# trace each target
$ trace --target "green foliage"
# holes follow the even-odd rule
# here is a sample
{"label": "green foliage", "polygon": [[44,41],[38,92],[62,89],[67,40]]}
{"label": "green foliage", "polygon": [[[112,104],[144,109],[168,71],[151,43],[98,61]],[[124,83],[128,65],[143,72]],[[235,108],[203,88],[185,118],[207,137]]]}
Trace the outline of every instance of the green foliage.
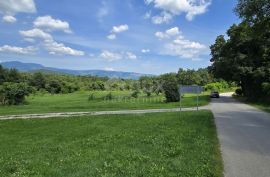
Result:
{"label": "green foliage", "polygon": [[163,87],[162,85],[166,99],[166,102],[176,102],[180,100],[180,96],[178,90],[178,86],[177,81],[176,74],[170,73],[172,74],[166,74],[161,76],[163,80]]}
{"label": "green foliage", "polygon": [[138,90],[134,90],[131,94],[131,97],[136,98],[138,98],[140,92]]}
{"label": "green foliage", "polygon": [[218,91],[221,91],[229,89],[230,87],[228,83],[224,81],[220,81],[222,82],[218,82],[207,84],[204,86],[204,89],[208,91],[214,90]]}
{"label": "green foliage", "polygon": [[61,92],[61,85],[58,81],[54,80],[50,81],[46,86],[46,90],[50,93],[55,94],[57,94]]}
{"label": "green foliage", "polygon": [[105,95],[104,99],[107,100],[112,100],[113,99],[113,95],[112,92],[110,92],[106,95]]}
{"label": "green foliage", "polygon": [[236,12],[242,20],[242,21],[239,25],[233,24],[227,32],[228,38],[226,41],[224,36],[218,36],[214,44],[210,47],[212,56],[211,60],[213,63],[211,67],[211,70],[216,77],[224,79],[227,81],[235,81],[242,89],[243,95],[252,100],[257,100],[265,98],[264,83],[270,82],[270,42],[269,38],[270,34],[270,4],[269,0],[258,0],[254,1],[250,0],[239,0],[236,8]]}
{"label": "green foliage", "polygon": [[29,81],[29,84],[34,87],[38,90],[45,89],[46,84],[46,80],[44,75],[40,72],[36,72],[36,74],[35,72]]}
{"label": "green foliage", "polygon": [[3,105],[17,105],[23,103],[25,99],[25,96],[27,96],[31,93],[32,89],[25,83],[14,83],[6,82],[1,85],[0,86],[0,103]]}
{"label": "green foliage", "polygon": [[94,93],[91,93],[88,97],[88,101],[91,101],[95,99],[95,97]]}
{"label": "green foliage", "polygon": [[201,85],[201,86],[205,85],[214,81],[214,80],[213,76],[209,73],[208,69],[204,69],[192,70],[189,69],[185,70],[181,68],[180,68],[177,74],[178,83],[181,85]]}

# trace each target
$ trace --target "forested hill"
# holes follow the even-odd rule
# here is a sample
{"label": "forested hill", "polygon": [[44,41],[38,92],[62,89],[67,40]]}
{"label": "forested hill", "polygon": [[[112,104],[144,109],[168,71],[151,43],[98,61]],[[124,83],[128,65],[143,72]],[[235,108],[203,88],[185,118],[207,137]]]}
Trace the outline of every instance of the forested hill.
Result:
{"label": "forested hill", "polygon": [[52,72],[64,74],[80,75],[85,76],[89,75],[94,76],[104,77],[115,78],[130,79],[137,80],[142,76],[150,76],[152,75],[138,73],[130,72],[115,71],[97,70],[78,70],[62,69],[50,67],[46,67],[42,65],[33,63],[24,63],[17,61],[12,61],[8,62],[4,62],[0,63],[3,67],[8,68],[15,68],[20,71],[23,72],[34,72],[38,71],[45,72]]}

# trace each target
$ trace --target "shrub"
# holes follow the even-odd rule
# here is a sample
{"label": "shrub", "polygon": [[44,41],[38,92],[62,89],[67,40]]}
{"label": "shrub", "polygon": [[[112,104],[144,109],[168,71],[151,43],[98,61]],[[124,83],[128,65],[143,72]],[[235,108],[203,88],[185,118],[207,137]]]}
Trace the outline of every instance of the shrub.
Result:
{"label": "shrub", "polygon": [[224,81],[219,82],[211,83],[210,83],[204,86],[205,90],[209,91],[210,90],[214,90],[221,91],[229,88],[230,87],[228,83]]}
{"label": "shrub", "polygon": [[104,98],[106,100],[112,100],[113,98],[113,96],[111,92],[107,94]]}
{"label": "shrub", "polygon": [[0,100],[2,105],[17,105],[23,103],[25,100],[25,96],[27,96],[32,92],[32,88],[25,83],[14,83],[6,82],[1,85],[0,88]]}
{"label": "shrub", "polygon": [[172,74],[167,74],[163,75],[163,89],[165,94],[166,100],[166,102],[176,102],[180,100],[179,95],[180,97],[178,90],[178,86],[176,77]]}
{"label": "shrub", "polygon": [[95,99],[94,93],[91,93],[88,97],[88,101],[91,101]]}
{"label": "shrub", "polygon": [[46,89],[49,93],[56,94],[57,94],[61,92],[61,84],[57,81],[51,81],[46,85]]}
{"label": "shrub", "polygon": [[132,92],[131,97],[136,98],[138,98],[138,96],[140,92],[136,90]]}

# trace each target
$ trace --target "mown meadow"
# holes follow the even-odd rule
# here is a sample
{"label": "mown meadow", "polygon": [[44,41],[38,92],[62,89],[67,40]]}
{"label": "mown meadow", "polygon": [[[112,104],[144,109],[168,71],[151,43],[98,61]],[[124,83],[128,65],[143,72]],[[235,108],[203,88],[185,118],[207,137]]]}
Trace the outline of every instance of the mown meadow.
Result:
{"label": "mown meadow", "polygon": [[150,177],[162,176],[166,177],[170,176],[191,177],[221,177],[223,169],[222,163],[213,115],[210,111],[192,111],[194,112],[170,113],[155,113],[136,115],[117,115],[95,116],[87,116],[76,118],[38,119],[18,120],[0,121],[0,176],[10,177],[14,176],[27,177],[31,176],[46,177],[102,176],[111,177],[145,176]]}

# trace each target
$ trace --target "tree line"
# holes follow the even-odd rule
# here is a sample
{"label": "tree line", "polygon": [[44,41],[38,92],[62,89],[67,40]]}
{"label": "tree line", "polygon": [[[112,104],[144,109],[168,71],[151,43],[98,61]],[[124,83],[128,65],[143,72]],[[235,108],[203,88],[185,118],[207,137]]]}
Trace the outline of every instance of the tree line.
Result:
{"label": "tree line", "polygon": [[[131,91],[131,97],[137,98],[141,92],[147,96],[165,94],[167,102],[179,101],[178,88],[179,85],[200,85],[205,86],[206,89],[220,89],[227,86],[229,84],[221,84],[218,79],[215,79],[213,75],[209,72],[207,68],[195,70],[185,70],[180,68],[177,73],[170,73],[157,76],[144,76],[137,80],[129,80],[125,79],[89,76],[79,76],[51,73],[35,72],[33,73],[19,72],[15,69],[9,69],[3,68],[0,64],[0,104],[5,105],[9,105],[20,104],[24,102],[25,96],[36,92],[41,93],[61,94],[72,93],[79,90],[93,91],[96,90],[101,90],[111,91],[115,90],[124,91],[124,90]],[[214,83],[218,81],[218,84]]]}

